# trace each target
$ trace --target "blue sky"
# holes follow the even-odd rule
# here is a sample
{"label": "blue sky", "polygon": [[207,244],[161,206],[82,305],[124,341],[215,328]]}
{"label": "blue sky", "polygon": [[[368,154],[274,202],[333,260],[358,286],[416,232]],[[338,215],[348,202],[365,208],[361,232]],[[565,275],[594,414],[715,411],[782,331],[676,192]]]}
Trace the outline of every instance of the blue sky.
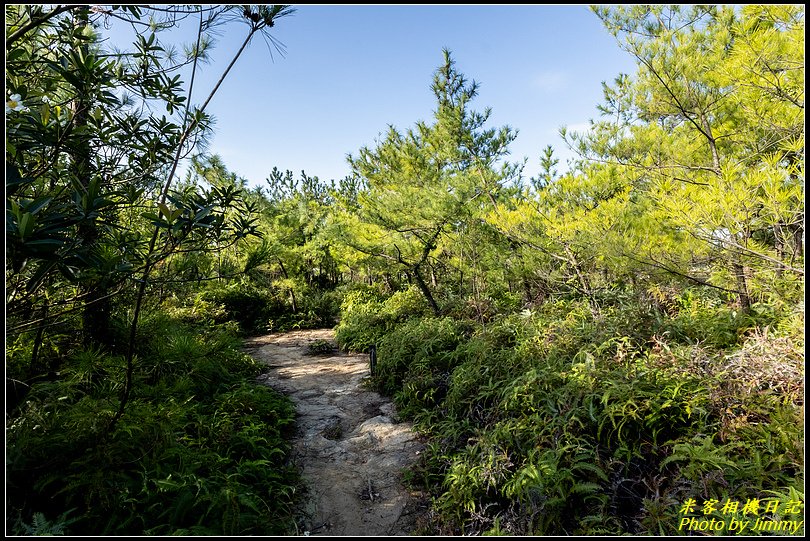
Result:
{"label": "blue sky", "polygon": [[[571,155],[558,136],[559,126],[581,127],[598,114],[596,108],[602,97],[601,81],[611,81],[619,72],[634,72],[634,64],[587,6],[519,5],[390,5],[368,6],[328,5],[297,5],[294,15],[278,20],[271,34],[287,48],[283,57],[273,50],[273,60],[263,40],[255,40],[237,63],[207,110],[218,120],[209,151],[220,155],[228,168],[254,184],[263,184],[272,167],[337,180],[349,173],[346,155],[373,144],[390,123],[404,131],[419,120],[430,121],[435,102],[430,87],[433,73],[442,61],[442,48],[449,48],[460,72],[480,83],[480,92],[473,104],[475,109],[492,108],[491,126],[509,125],[520,132],[511,147],[513,161],[529,157],[525,176],[537,174],[542,149],[550,143],[563,164]],[[205,65],[195,102],[210,88],[243,39],[247,28],[234,23],[218,39],[211,64]]]}

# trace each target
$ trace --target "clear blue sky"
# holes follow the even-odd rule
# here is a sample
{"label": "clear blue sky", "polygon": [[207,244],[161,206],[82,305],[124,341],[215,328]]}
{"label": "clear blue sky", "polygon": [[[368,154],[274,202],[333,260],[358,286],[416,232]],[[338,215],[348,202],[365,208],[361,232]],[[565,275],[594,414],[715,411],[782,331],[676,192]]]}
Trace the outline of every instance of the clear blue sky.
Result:
{"label": "clear blue sky", "polygon": [[[553,145],[563,167],[570,154],[557,134],[560,126],[581,127],[598,115],[596,105],[602,101],[601,81],[611,81],[621,72],[634,72],[634,64],[587,6],[517,5],[381,5],[377,6],[297,5],[294,15],[279,19],[271,34],[287,48],[283,58],[275,51],[272,61],[266,44],[258,38],[241,57],[207,110],[217,118],[216,131],[208,150],[221,156],[230,170],[261,186],[273,166],[298,173],[303,170],[324,180],[341,178],[350,172],[345,156],[373,143],[390,123],[404,131],[419,120],[430,121],[435,102],[430,87],[433,73],[442,61],[442,48],[449,48],[460,72],[480,83],[480,94],[473,104],[476,109],[492,108],[491,126],[509,125],[520,132],[511,147],[512,160],[529,159],[525,172],[527,177],[539,172],[539,157],[545,145]],[[212,63],[206,66],[195,101],[203,98],[244,37],[246,26],[233,24],[219,37]]]}

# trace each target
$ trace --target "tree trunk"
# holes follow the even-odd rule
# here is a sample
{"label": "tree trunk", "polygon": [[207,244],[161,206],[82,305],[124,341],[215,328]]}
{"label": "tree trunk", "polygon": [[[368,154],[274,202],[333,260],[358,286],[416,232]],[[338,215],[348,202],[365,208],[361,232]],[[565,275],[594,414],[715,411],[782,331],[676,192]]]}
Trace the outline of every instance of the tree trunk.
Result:
{"label": "tree trunk", "polygon": [[428,302],[432,310],[436,316],[440,316],[440,310],[427,285],[421,275],[418,264],[412,268],[412,275],[418,286]]}
{"label": "tree trunk", "polygon": [[801,222],[797,222],[795,225],[791,227],[792,232],[794,241],[794,258],[800,258],[804,256],[804,218],[802,218]]}
{"label": "tree trunk", "polygon": [[533,304],[533,300],[534,300],[531,288],[531,284],[528,279],[525,275],[522,279],[522,283],[524,296],[524,304],[526,305]]}
{"label": "tree trunk", "polygon": [[705,134],[710,150],[712,158],[712,167],[717,175],[721,175],[720,159],[715,138],[712,136],[711,126],[705,116],[701,114],[701,120],[704,126]]}
{"label": "tree trunk", "polygon": [[[80,283],[80,292],[85,302],[82,313],[83,341],[86,346],[97,345],[109,346],[111,342],[110,329],[111,303],[104,277],[91,277]],[[76,87],[76,97],[72,104],[74,111],[74,123],[75,131],[82,134],[81,140],[77,141],[71,153],[71,172],[79,181],[86,191],[92,181],[91,150],[89,136],[85,135],[93,99],[87,81],[81,81],[81,87]],[[100,232],[95,219],[81,222],[77,229],[77,235],[83,248],[89,257],[96,250],[99,242]],[[75,9],[74,26],[78,28],[89,25],[89,5]],[[85,44],[79,46],[84,57],[89,54],[89,47]]]}
{"label": "tree trunk", "polygon": [[43,342],[44,332],[48,310],[48,300],[46,296],[40,316],[41,321],[38,326],[33,346],[31,360],[31,372],[38,375],[47,371],[40,365],[39,358],[39,351]]}
{"label": "tree trunk", "polygon": [[565,252],[568,257],[569,262],[574,269],[582,288],[584,294],[587,298],[595,314],[598,312],[599,308],[594,297],[590,282],[587,276],[581,268],[577,260],[569,246],[565,243]]}
{"label": "tree trunk", "polygon": [[747,283],[746,275],[744,266],[739,261],[739,259],[735,259],[732,266],[736,280],[738,293],[738,297],[742,311],[746,314],[750,312],[751,304]]}

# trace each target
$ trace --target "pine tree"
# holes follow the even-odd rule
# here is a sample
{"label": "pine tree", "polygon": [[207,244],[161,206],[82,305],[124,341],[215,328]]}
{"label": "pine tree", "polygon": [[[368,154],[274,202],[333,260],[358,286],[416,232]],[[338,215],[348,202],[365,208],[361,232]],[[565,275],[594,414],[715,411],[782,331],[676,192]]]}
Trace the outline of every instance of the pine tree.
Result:
{"label": "pine tree", "polygon": [[342,220],[341,235],[354,249],[387,264],[395,264],[416,284],[435,313],[440,313],[440,307],[426,273],[436,263],[441,243],[451,232],[464,230],[483,206],[495,204],[502,195],[505,185],[516,177],[518,167],[502,162],[508,153],[508,146],[517,134],[509,127],[484,129],[491,113],[489,108],[482,113],[472,110],[471,103],[478,93],[478,83],[469,80],[458,71],[449,51],[444,50],[444,63],[436,70],[431,87],[437,103],[433,124],[420,122],[403,134],[390,125],[384,139],[373,148],[362,147],[357,157],[348,157],[353,171],[368,188],[358,196],[359,209],[356,214],[345,213]]}

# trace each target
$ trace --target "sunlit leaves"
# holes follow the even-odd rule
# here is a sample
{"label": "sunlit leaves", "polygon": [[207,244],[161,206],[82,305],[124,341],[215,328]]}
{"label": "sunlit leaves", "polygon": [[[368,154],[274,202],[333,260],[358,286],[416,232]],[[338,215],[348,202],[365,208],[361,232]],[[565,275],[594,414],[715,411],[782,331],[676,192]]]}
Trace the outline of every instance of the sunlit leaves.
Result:
{"label": "sunlit leaves", "polygon": [[[477,112],[470,106],[478,91],[477,82],[469,80],[458,70],[449,52],[444,50],[444,61],[435,72],[431,88],[436,99],[433,123],[418,122],[404,133],[391,125],[374,147],[362,147],[356,157],[348,157],[354,173],[368,188],[358,193],[337,227],[344,242],[359,252],[374,259],[389,272],[392,263],[420,283],[423,267],[448,264],[457,267],[468,264],[464,258],[479,257],[472,250],[459,257],[459,249],[464,254],[463,243],[470,241],[476,215],[503,196],[504,185],[517,179],[517,167],[504,163],[509,144],[516,135],[509,127],[485,128],[491,111]],[[423,293],[430,295],[425,285]]]}
{"label": "sunlit leaves", "polygon": [[[803,166],[803,88],[797,80],[803,80],[803,9],[797,6],[747,6],[737,10],[712,6],[634,6],[593,8],[609,29],[639,62],[635,77],[621,76],[611,85],[605,85],[604,119],[594,123],[587,133],[569,137],[583,156],[619,164],[629,190],[626,234],[619,244],[634,238],[638,252],[627,257],[686,276],[713,276],[712,284],[735,291],[745,303],[750,289],[760,290],[757,277],[797,269],[804,243],[795,237],[802,232]],[[576,221],[587,230],[597,224]],[[732,266],[732,272],[723,271],[716,265]]]}

